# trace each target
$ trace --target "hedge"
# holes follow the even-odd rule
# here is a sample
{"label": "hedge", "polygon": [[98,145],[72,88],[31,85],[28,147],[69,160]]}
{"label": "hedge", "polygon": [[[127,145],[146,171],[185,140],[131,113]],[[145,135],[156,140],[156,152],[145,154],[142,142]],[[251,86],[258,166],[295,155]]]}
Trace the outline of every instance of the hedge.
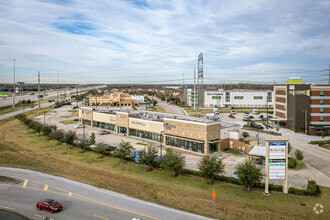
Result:
{"label": "hedge", "polygon": [[288,158],[288,168],[295,168],[297,163],[296,162],[295,158],[289,157]]}

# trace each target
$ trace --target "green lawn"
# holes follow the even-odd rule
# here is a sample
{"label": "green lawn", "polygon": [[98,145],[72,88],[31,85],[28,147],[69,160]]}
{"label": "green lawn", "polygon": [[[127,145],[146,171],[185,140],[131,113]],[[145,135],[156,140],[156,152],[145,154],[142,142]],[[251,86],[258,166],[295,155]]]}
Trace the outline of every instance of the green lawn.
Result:
{"label": "green lawn", "polygon": [[73,124],[77,123],[77,121],[71,120],[62,120],[64,121],[60,121],[60,123],[67,125],[69,124]]}
{"label": "green lawn", "polygon": [[243,154],[239,151],[234,149],[225,149],[227,150],[223,150],[227,153],[238,154]]}

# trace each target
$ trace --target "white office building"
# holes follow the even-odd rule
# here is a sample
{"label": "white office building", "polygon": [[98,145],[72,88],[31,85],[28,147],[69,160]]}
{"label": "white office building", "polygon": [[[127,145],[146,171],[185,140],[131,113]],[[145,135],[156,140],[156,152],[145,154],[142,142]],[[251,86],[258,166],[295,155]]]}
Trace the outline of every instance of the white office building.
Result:
{"label": "white office building", "polygon": [[[204,91],[202,98],[196,96],[200,96],[199,95],[197,90],[194,98],[194,89],[186,89],[184,95],[187,106],[193,106],[196,99],[196,106],[213,107],[223,107],[246,108],[268,108],[273,108],[273,91],[255,90],[225,90],[221,89],[217,90],[208,90]],[[198,105],[197,100],[201,101],[201,100],[205,103]]]}

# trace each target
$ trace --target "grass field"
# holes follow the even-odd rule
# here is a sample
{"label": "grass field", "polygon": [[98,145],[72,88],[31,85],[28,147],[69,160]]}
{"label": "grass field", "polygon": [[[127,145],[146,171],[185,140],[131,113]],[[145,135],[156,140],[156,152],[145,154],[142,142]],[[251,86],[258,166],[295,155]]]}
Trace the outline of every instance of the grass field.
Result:
{"label": "grass field", "polygon": [[[132,163],[121,165],[119,159],[107,157],[101,158],[95,152],[84,152],[77,148],[70,149],[68,145],[57,145],[57,141],[49,140],[45,137],[41,136],[25,127],[16,119],[1,120],[0,133],[5,130],[6,132],[4,139],[0,140],[0,166],[18,167],[36,170],[68,178],[88,184],[122,193],[140,199],[218,219],[330,219],[328,210],[318,217],[313,211],[313,206],[317,203],[323,204],[326,211],[329,206],[329,199],[330,189],[321,187],[322,195],[318,198],[302,197],[273,192],[268,198],[259,189],[248,193],[244,191],[242,187],[220,183],[210,186],[201,178],[180,175],[177,179],[170,177],[169,173],[159,170],[151,172],[145,172],[145,167]],[[212,191],[214,187],[217,194],[217,213],[213,215]],[[38,115],[37,111],[33,111],[27,115]]]}
{"label": "grass field", "polygon": [[234,149],[225,149],[227,150],[223,150],[227,153],[238,154],[243,154],[239,151]]}
{"label": "grass field", "polygon": [[155,110],[153,111],[160,112],[165,112],[165,111],[162,107],[158,106],[154,106]]}
{"label": "grass field", "polygon": [[74,124],[78,122],[77,121],[71,120],[63,120],[59,122],[66,125],[70,124]]}

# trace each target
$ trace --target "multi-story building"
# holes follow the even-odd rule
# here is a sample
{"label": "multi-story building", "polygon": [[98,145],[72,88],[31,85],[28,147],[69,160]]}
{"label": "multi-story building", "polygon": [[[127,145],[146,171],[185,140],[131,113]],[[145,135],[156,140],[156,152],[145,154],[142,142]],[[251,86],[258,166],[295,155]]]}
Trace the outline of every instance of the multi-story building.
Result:
{"label": "multi-story building", "polygon": [[82,107],[79,112],[79,116],[82,120],[83,124],[110,130],[117,133],[123,133],[129,136],[134,136],[140,138],[148,139],[159,142],[162,141],[165,145],[202,154],[207,154],[219,151],[220,149],[220,132],[221,124],[219,122],[181,115],[176,115],[165,113],[143,112],[124,112],[120,111],[114,112],[106,112],[96,111],[92,108]]}
{"label": "multi-story building", "polygon": [[292,78],[287,81],[286,85],[278,86],[274,86],[274,112],[276,119],[283,122],[290,129],[296,131],[307,131],[312,134],[319,134],[323,132],[330,135],[330,86],[317,86],[309,84],[302,84],[300,78]]}
{"label": "multi-story building", "polygon": [[134,96],[129,94],[117,92],[113,92],[108,95],[98,96],[90,96],[89,99],[89,104],[93,106],[97,105],[102,105],[121,106],[138,106],[140,101],[144,101],[144,97],[142,96]]}
{"label": "multi-story building", "polygon": [[[195,91],[195,93],[193,89],[186,89],[184,95],[185,103],[189,106],[194,106],[194,101],[196,106],[211,107],[223,107],[246,108],[268,108],[273,108],[273,91],[251,90],[222,90],[224,89],[203,91],[201,90]],[[201,100],[199,94],[204,97]]]}

